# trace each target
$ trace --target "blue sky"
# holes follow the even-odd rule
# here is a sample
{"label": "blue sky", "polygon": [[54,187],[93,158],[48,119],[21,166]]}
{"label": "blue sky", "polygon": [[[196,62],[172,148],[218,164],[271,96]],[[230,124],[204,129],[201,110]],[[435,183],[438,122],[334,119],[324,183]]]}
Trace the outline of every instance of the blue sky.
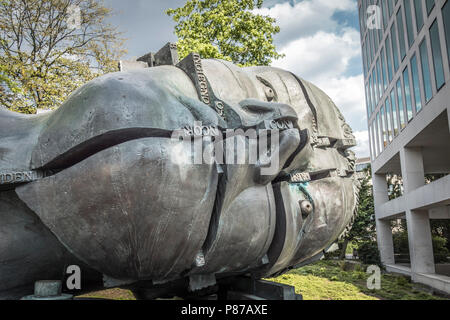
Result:
{"label": "blue sky", "polygon": [[[360,145],[355,150],[359,157],[369,156],[366,112],[365,107],[357,4],[357,0],[266,0],[262,9],[256,11],[261,14],[269,15],[275,18],[282,31],[274,38],[278,51],[287,54],[282,60],[274,61],[272,65],[292,71],[323,89],[333,100],[341,110],[352,128]],[[116,15],[111,18],[111,23],[119,28],[127,39],[126,46],[129,59],[141,56],[151,51],[156,51],[169,41],[176,42],[176,38],[173,33],[174,23],[164,12],[167,8],[175,8],[183,5],[186,0],[104,0],[105,4],[116,11]]]}

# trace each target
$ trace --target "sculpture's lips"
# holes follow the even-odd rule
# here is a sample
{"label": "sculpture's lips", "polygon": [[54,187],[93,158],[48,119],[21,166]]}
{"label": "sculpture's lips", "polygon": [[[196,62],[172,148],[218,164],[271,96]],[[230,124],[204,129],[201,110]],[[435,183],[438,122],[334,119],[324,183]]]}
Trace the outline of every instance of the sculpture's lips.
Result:
{"label": "sculpture's lips", "polygon": [[[58,171],[66,169],[90,157],[95,154],[107,149],[126,142],[146,138],[172,138],[175,131],[157,128],[135,127],[109,131],[96,136],[81,143],[64,152],[42,166],[35,169],[40,170],[53,170]],[[234,129],[235,135],[241,135],[243,130],[256,129],[259,135],[260,129],[267,130],[277,130],[281,132],[292,129],[297,128],[297,118],[292,116],[282,116],[274,119],[264,120],[256,124],[242,128],[238,128]],[[229,129],[224,129],[216,126],[218,132],[232,136]]]}

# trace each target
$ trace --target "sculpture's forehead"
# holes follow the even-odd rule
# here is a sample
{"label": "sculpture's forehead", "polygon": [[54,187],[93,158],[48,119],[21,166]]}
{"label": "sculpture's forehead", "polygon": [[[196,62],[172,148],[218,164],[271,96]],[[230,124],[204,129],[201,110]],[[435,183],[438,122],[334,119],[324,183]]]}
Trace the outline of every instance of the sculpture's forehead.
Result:
{"label": "sculpture's forehead", "polygon": [[284,70],[272,67],[252,67],[242,68],[226,61],[214,59],[201,60],[202,62],[205,74],[215,93],[219,98],[236,103],[245,99],[251,98],[263,101],[267,100],[267,87],[275,91],[276,101],[281,103],[292,104],[304,97],[299,83],[293,74]]}

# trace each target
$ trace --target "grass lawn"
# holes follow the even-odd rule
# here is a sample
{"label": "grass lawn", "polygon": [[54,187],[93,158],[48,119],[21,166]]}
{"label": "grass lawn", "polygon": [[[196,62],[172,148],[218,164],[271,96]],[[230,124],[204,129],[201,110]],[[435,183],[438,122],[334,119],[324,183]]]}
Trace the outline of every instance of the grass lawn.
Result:
{"label": "grass lawn", "polygon": [[[344,271],[342,267],[342,261],[321,261],[292,271],[277,278],[268,280],[290,285],[296,287],[296,292],[303,295],[304,300],[431,300],[442,300],[444,299],[425,292],[421,286],[417,284],[411,284],[407,277],[386,274],[382,275],[381,284],[381,290],[369,290],[367,287],[367,279],[369,275],[364,272],[363,267],[357,265],[353,271]],[[121,300],[135,300],[130,290],[112,289],[93,293],[81,297]]]}
{"label": "grass lawn", "polygon": [[444,300],[443,298],[432,295],[424,291],[424,287],[418,284],[411,284],[408,278],[401,276],[387,274],[383,274],[381,280],[381,290],[371,290],[367,288],[367,278],[370,276],[364,272],[364,268],[358,265],[353,271],[344,271],[342,267],[342,261],[320,261],[318,262],[292,271],[277,278],[268,280],[290,285],[295,286],[296,292],[303,295],[304,300]]}

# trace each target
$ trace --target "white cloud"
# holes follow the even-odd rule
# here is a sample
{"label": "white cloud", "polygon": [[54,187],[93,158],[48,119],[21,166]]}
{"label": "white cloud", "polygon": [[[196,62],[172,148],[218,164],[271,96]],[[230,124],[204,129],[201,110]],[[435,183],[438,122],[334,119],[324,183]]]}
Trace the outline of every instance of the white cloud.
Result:
{"label": "white cloud", "polygon": [[292,40],[301,37],[307,36],[313,34],[319,30],[328,31],[332,32],[341,26],[331,17],[338,11],[345,11],[356,10],[356,5],[354,0],[304,0],[297,3],[293,6],[288,2],[280,3],[272,7],[255,10],[255,12],[264,15],[268,15],[276,19],[282,31],[277,37],[277,44],[283,45]]}
{"label": "white cloud", "polygon": [[353,150],[358,158],[362,158],[369,157],[370,155],[370,151],[369,138],[368,131],[360,131],[354,133],[356,139],[358,144]]}
{"label": "white cloud", "polygon": [[356,75],[348,73],[350,66],[361,54],[360,34],[358,30],[341,24],[333,17],[336,12],[341,11],[354,12],[357,8],[356,0],[348,0],[333,1],[327,0],[304,0],[293,5],[287,2],[259,10],[259,13],[276,18],[281,30],[280,34],[276,36],[276,42],[281,53],[285,54],[285,58],[273,62],[273,66],[288,70],[313,83],[326,92],[342,112],[350,126],[355,130],[359,145],[356,149],[359,157],[366,157],[370,155],[368,144],[367,129],[367,120],[365,104],[364,79],[362,74]]}
{"label": "white cloud", "polygon": [[313,82],[332,77],[337,77],[345,73],[349,65],[351,59],[360,55],[360,42],[359,33],[355,29],[347,28],[340,35],[329,32],[320,31],[312,35],[299,38],[290,42],[283,47],[281,47],[279,51],[287,56],[274,62],[273,65],[282,68],[290,68],[289,70]]}
{"label": "white cloud", "polygon": [[363,82],[363,78],[362,74],[357,76],[331,78],[317,82],[316,85],[326,92],[342,112],[346,120],[355,131],[367,128],[367,122],[364,87]]}

